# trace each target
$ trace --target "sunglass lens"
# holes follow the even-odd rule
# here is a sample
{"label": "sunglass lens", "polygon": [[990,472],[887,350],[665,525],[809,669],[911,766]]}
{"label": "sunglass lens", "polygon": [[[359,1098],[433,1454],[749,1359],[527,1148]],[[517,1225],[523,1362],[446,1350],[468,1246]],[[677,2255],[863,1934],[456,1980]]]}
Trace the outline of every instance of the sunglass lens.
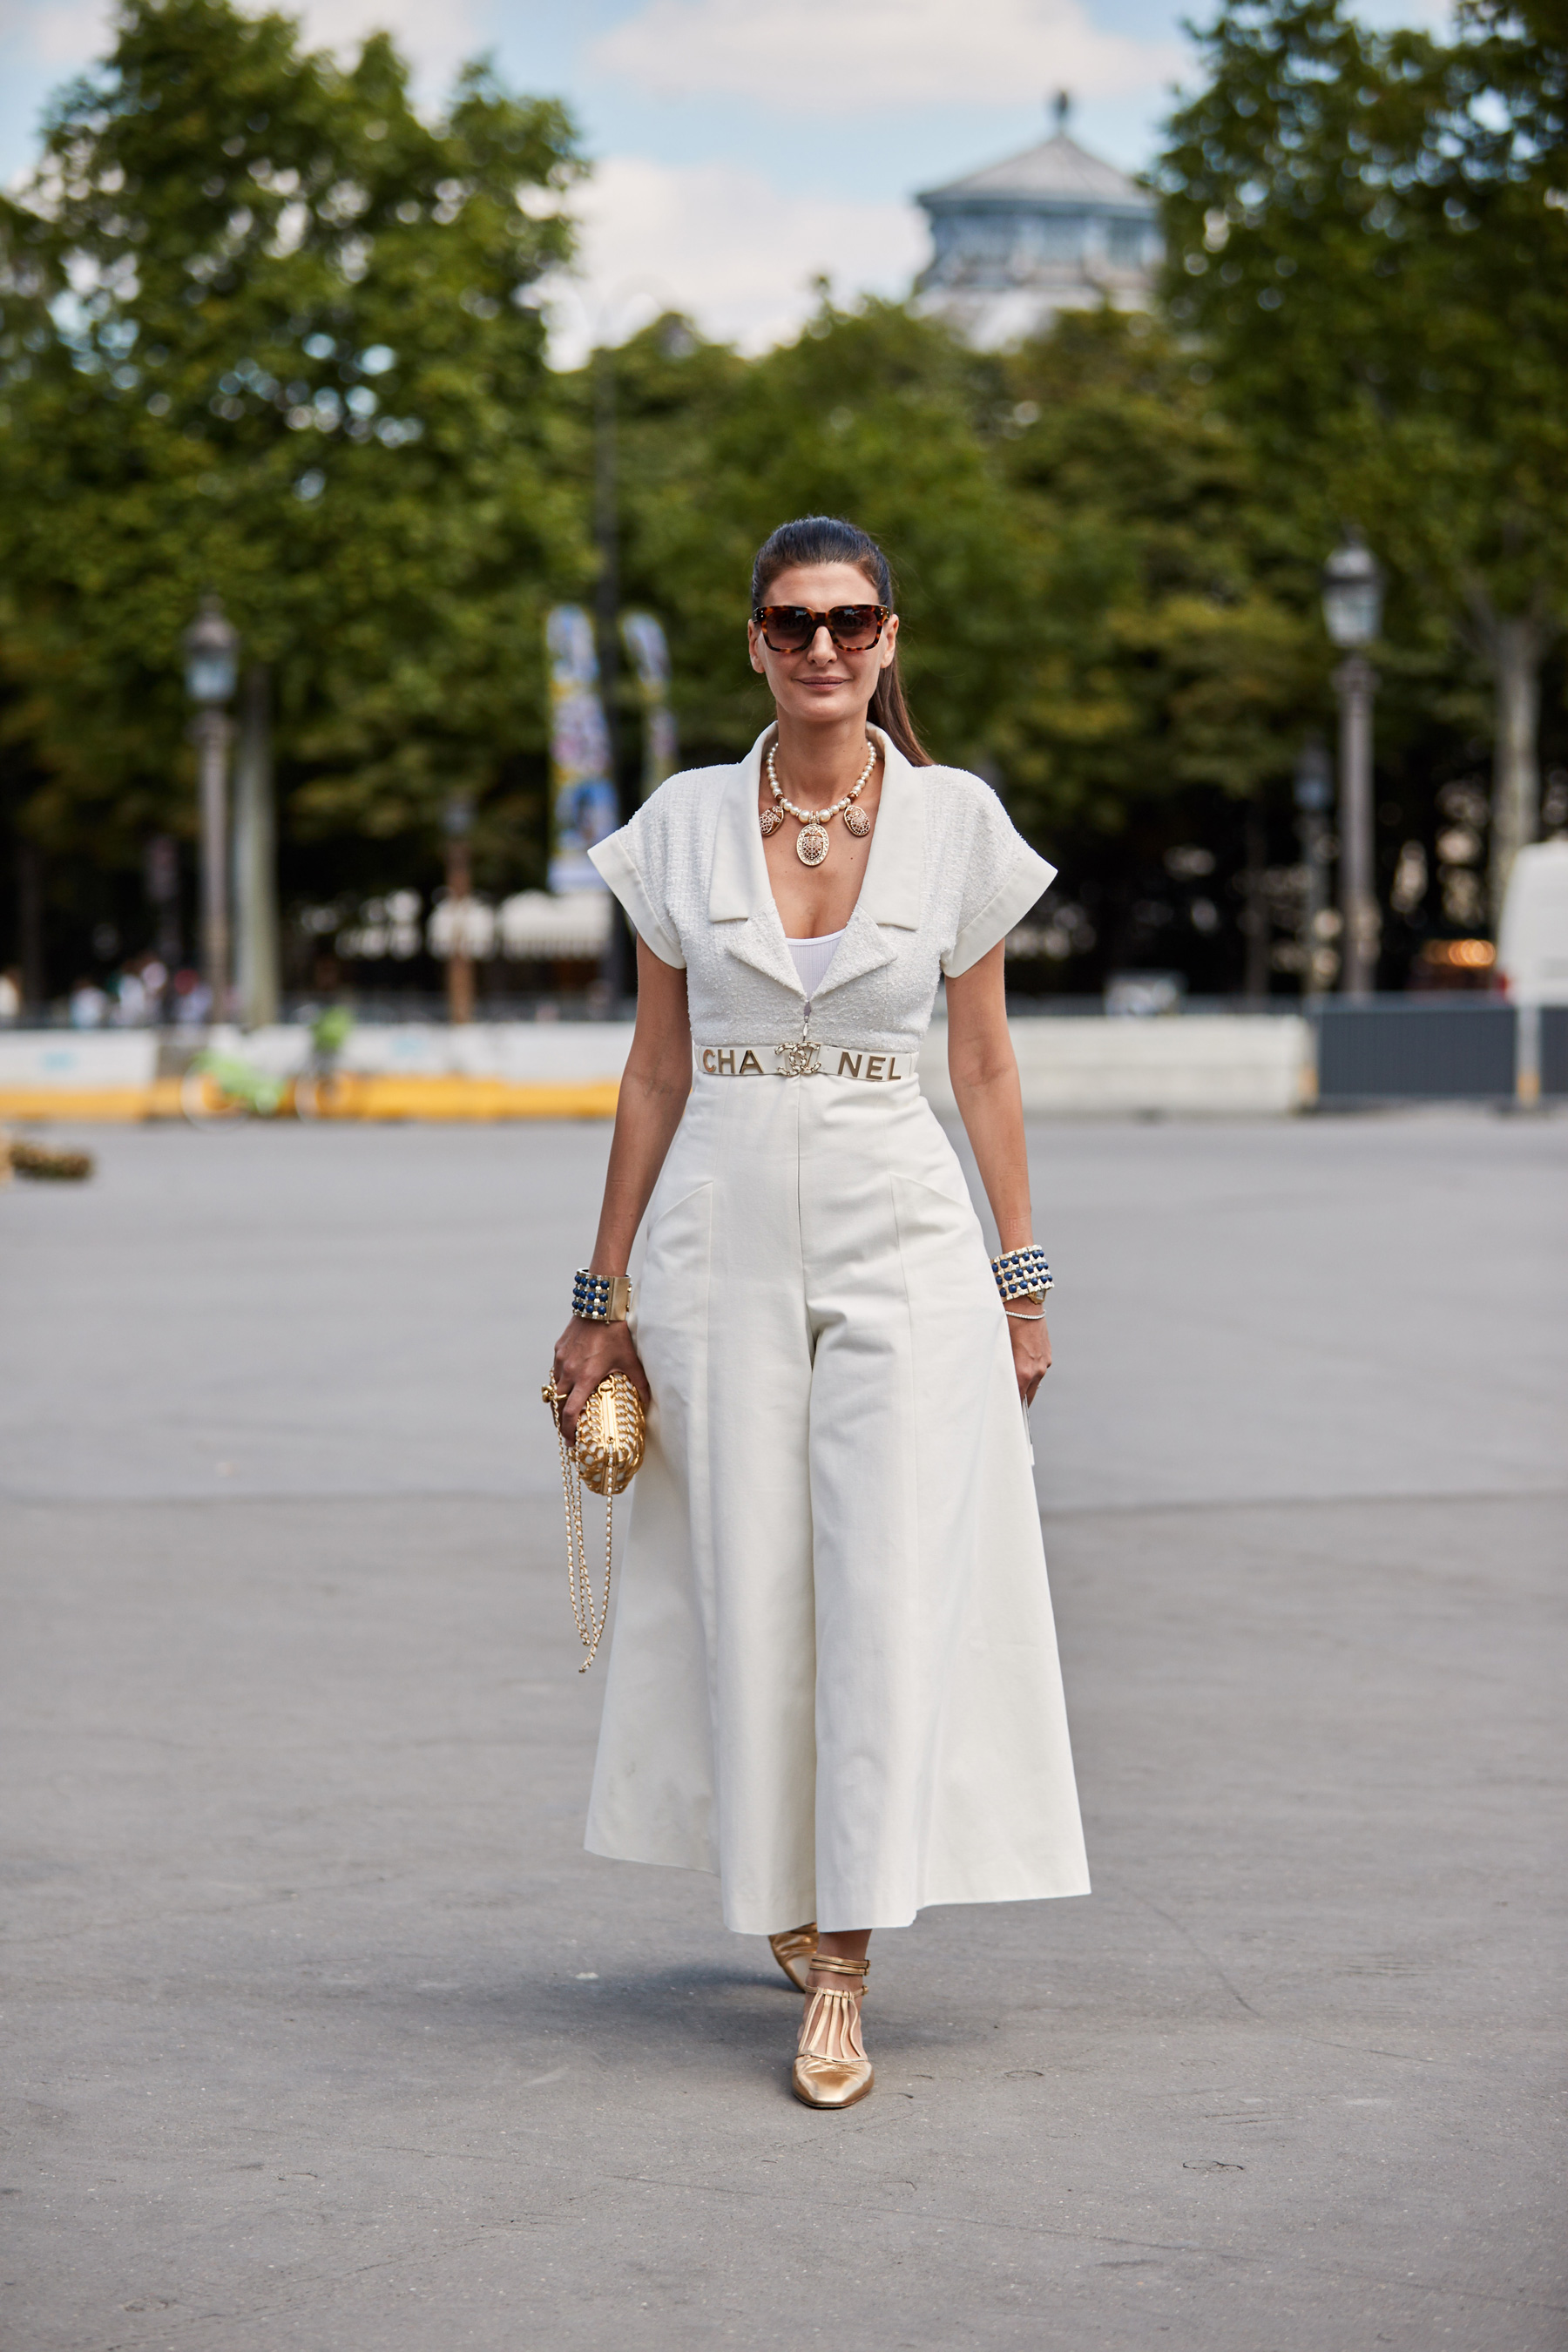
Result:
{"label": "sunglass lens", "polygon": [[877,640],[879,631],[878,608],[873,605],[851,605],[833,609],[827,616],[830,632],[840,648],[847,651],[868,650]]}
{"label": "sunglass lens", "polygon": [[764,608],[763,614],[763,633],[767,645],[775,651],[796,652],[810,645],[815,633],[816,625],[812,614],[805,608],[773,606]]}

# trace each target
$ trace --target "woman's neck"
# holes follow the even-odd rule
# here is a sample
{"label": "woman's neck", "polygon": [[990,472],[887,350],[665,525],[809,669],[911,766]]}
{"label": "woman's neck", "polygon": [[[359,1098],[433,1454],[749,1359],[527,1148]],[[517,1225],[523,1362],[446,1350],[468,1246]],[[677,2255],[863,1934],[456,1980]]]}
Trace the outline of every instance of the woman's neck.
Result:
{"label": "woman's neck", "polygon": [[790,797],[810,807],[828,804],[852,787],[864,769],[868,745],[876,742],[863,717],[826,724],[805,722],[779,711],[775,761],[783,786]]}

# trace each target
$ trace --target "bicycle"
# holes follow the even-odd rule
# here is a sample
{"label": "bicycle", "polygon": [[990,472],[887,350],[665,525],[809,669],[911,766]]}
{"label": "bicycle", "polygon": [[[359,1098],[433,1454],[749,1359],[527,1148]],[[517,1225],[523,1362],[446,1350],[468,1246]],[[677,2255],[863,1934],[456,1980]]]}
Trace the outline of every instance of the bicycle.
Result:
{"label": "bicycle", "polygon": [[194,1057],[180,1083],[181,1110],[190,1124],[203,1131],[216,1131],[252,1118],[277,1118],[291,1109],[299,1119],[309,1121],[345,1114],[356,1081],[340,1069],[339,1057],[354,1024],[353,1015],[342,1008],[330,1008],[312,1022],[310,1055],[304,1068],[291,1081],[257,1069],[237,1054],[223,1048],[206,1048]]}
{"label": "bicycle", "polygon": [[235,1054],[219,1049],[205,1049],[194,1057],[180,1081],[180,1107],[186,1120],[200,1131],[213,1132],[250,1118],[279,1116],[288,1092],[287,1082],[255,1068]]}

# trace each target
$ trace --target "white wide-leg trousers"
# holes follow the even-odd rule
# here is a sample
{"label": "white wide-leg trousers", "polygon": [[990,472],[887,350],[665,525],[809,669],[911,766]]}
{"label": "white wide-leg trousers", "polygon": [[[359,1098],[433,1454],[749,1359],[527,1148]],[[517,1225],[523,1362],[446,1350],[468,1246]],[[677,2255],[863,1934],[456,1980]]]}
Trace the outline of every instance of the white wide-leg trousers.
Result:
{"label": "white wide-leg trousers", "polygon": [[719,1872],[727,1924],[742,1932],[774,1932],[814,1917],[826,1931],[904,1925],[926,1904],[1034,1898],[1087,1893],[1088,1879],[1036,1498],[1005,1321],[959,1162],[915,1084],[699,1076],[647,1218],[635,1336],[654,1392],[647,1455],[632,1496],[586,1843],[597,1853]]}

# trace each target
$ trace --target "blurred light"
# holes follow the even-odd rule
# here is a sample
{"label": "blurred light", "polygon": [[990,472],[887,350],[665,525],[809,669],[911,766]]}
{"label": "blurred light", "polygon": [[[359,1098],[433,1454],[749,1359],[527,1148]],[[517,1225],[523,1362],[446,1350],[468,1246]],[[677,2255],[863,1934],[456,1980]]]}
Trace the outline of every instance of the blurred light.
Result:
{"label": "blurred light", "polygon": [[1380,633],[1383,598],[1382,569],[1357,530],[1351,529],[1324,567],[1322,577],[1322,603],[1326,625],[1333,644],[1346,650],[1357,650],[1371,643]]}
{"label": "blurred light", "polygon": [[184,633],[185,684],[189,698],[200,707],[215,708],[230,700],[236,685],[238,636],[227,621],[219,596],[209,591],[203,598],[196,619]]}
{"label": "blurred light", "polygon": [[1430,968],[1474,971],[1487,971],[1495,967],[1497,949],[1491,941],[1477,937],[1458,940],[1426,941],[1420,951],[1420,961]]}

